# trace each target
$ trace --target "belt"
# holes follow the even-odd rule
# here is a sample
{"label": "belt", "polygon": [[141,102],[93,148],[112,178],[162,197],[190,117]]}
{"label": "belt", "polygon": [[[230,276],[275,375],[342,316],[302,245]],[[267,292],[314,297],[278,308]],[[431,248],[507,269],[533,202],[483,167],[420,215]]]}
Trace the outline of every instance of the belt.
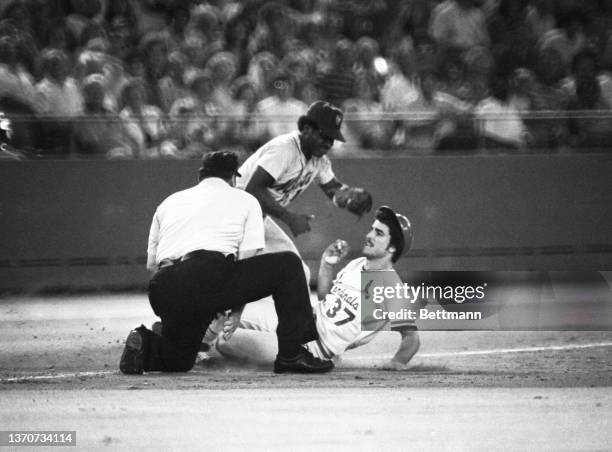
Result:
{"label": "belt", "polygon": [[235,257],[232,253],[225,256],[221,252],[205,250],[196,250],[188,253],[179,258],[174,259],[166,258],[161,260],[158,266],[159,269],[167,267],[186,261],[193,259],[202,258],[208,256],[215,255],[219,255],[224,256],[227,260],[234,261]]}

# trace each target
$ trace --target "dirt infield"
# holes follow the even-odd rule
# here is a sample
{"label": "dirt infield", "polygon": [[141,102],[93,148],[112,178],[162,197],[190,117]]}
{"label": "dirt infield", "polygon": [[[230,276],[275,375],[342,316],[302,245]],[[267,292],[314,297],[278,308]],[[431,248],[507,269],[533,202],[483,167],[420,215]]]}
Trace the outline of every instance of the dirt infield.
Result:
{"label": "dirt infield", "polygon": [[[273,375],[270,366],[245,366],[216,357],[202,363],[186,374],[147,374],[143,376],[123,376],[116,369],[128,329],[155,321],[143,294],[0,299],[0,422],[4,429],[51,429],[78,430],[80,446],[88,450],[105,448],[131,450],[153,446],[162,450],[182,450],[209,446],[214,450],[249,448],[267,450],[287,447],[293,450],[347,448],[362,450],[381,447],[456,450],[609,450],[612,439],[612,332],[421,332],[422,347],[408,371],[383,371],[380,364],[393,353],[399,337],[392,333],[383,333],[366,346],[347,353],[332,374],[315,376]],[[301,430],[318,433],[307,442]]]}

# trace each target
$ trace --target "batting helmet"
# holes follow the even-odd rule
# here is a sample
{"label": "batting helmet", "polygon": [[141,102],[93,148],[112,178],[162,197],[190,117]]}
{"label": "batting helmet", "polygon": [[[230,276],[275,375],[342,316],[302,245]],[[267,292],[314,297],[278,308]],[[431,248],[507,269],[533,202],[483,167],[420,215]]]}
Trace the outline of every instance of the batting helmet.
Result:
{"label": "batting helmet", "polygon": [[408,218],[402,214],[396,213],[389,206],[380,206],[376,212],[375,217],[377,220],[389,227],[390,235],[390,245],[395,248],[392,258],[392,262],[396,262],[402,255],[406,251],[410,248],[412,242],[413,234],[411,224]]}

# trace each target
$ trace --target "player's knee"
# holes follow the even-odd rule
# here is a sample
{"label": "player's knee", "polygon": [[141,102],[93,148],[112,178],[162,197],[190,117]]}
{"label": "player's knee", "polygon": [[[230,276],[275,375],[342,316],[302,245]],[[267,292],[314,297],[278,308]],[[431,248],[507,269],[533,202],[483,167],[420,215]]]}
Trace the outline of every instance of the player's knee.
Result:
{"label": "player's knee", "polygon": [[301,258],[296,254],[290,251],[284,251],[279,253],[279,258],[286,269],[290,271],[294,272],[301,269],[303,271]]}

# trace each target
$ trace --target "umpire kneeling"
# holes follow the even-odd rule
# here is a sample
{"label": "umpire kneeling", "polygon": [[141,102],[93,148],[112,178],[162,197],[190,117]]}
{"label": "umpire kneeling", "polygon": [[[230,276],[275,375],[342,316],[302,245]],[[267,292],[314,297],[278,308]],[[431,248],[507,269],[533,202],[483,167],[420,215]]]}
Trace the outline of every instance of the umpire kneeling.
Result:
{"label": "umpire kneeling", "polygon": [[199,174],[199,184],[169,196],[158,207],[153,218],[149,236],[147,268],[155,273],[149,284],[149,298],[153,311],[162,319],[162,332],[159,336],[142,325],[129,333],[120,362],[120,371],[126,374],[140,374],[144,371],[187,371],[192,368],[207,327],[218,312],[242,309],[244,304],[272,295],[279,321],[277,329],[278,353],[274,366],[274,372],[322,373],[332,370],[334,363],[315,358],[301,345],[318,338],[302,265],[298,256],[290,252],[255,255],[257,251],[264,248],[264,228],[261,208],[256,198],[244,191],[234,188],[239,159],[232,152],[216,152],[205,155]]}

